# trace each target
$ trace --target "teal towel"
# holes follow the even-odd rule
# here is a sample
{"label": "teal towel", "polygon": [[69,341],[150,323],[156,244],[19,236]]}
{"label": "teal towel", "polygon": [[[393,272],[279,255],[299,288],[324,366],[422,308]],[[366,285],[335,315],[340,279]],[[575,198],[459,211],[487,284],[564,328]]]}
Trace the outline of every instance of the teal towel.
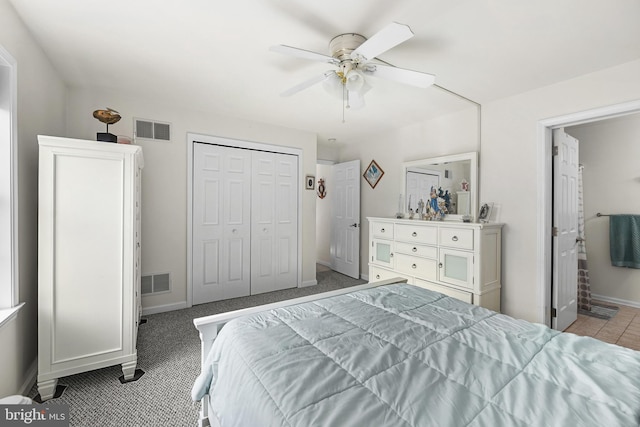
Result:
{"label": "teal towel", "polygon": [[640,215],[610,215],[610,250],[611,264],[614,266],[636,268],[640,269]]}

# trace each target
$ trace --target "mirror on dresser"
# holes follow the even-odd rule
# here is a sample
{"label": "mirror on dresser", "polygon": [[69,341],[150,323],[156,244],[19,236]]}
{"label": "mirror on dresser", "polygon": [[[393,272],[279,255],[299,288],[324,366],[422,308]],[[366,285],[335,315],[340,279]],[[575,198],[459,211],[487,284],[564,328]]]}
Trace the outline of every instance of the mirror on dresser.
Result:
{"label": "mirror on dresser", "polygon": [[477,215],[478,173],[476,152],[464,153],[417,160],[402,163],[401,178],[401,194],[402,212],[405,218],[409,218],[409,208],[416,212],[420,199],[428,203],[431,187],[440,188],[444,191],[449,191],[450,197],[450,213],[445,216],[444,220],[457,220],[462,221],[465,216],[470,217],[471,221],[475,223]]}

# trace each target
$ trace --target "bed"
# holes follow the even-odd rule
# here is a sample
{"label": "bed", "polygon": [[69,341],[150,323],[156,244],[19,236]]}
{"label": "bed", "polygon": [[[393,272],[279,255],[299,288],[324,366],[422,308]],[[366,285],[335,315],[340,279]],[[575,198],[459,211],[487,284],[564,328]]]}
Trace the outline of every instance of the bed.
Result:
{"label": "bed", "polygon": [[555,331],[541,325],[519,320],[396,280],[390,280],[274,304],[194,319],[202,341],[202,369],[192,388],[192,399],[201,401],[200,425],[243,426],[541,426],[640,426],[640,353],[593,339]]}

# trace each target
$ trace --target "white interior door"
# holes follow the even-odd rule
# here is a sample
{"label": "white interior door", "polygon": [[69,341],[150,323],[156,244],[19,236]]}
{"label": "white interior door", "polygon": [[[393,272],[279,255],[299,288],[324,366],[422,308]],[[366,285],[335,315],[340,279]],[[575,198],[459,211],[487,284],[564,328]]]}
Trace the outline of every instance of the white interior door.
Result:
{"label": "white interior door", "polygon": [[193,284],[193,303],[197,304],[249,295],[250,291],[250,231],[251,151],[214,145],[195,143],[194,147],[193,170],[193,268],[192,274]]}
{"label": "white interior door", "polygon": [[330,256],[331,260],[331,269],[354,278],[359,278],[360,273],[360,159],[348,162],[333,165],[332,180],[334,187],[334,196],[332,206]]}
{"label": "white interior door", "polygon": [[298,213],[298,185],[297,157],[293,155],[256,151],[252,151],[252,173],[251,232],[251,295],[255,294],[296,287],[297,283],[298,248],[297,243]]}
{"label": "white interior door", "polygon": [[578,247],[577,243],[578,233],[578,179],[579,157],[579,144],[577,139],[565,133],[563,129],[554,129],[553,134],[553,141],[554,151],[557,150],[557,156],[554,152],[553,167],[553,222],[554,226],[553,249],[553,261],[552,308],[555,308],[555,317],[552,316],[552,328],[563,331],[577,319],[577,278],[578,268],[577,261]]}

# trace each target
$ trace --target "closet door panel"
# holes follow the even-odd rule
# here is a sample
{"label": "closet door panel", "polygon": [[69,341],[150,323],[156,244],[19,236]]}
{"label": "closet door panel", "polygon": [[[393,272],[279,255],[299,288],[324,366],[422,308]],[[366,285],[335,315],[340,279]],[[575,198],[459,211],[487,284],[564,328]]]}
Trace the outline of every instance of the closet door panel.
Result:
{"label": "closet door panel", "polygon": [[275,188],[275,154],[266,152],[252,152],[253,173],[252,182],[252,267],[251,294],[257,294],[273,290],[275,282],[274,267],[275,258],[274,247],[275,224],[274,219],[277,204]]}
{"label": "closet door panel", "polygon": [[194,147],[193,172],[193,250],[192,258],[193,300],[195,304],[294,287],[298,285],[298,156],[278,153],[196,143]]}
{"label": "closet door panel", "polygon": [[276,289],[284,289],[297,286],[297,265],[298,249],[297,244],[298,222],[298,182],[297,157],[279,153],[276,157],[277,165],[276,187],[278,193],[276,197],[277,203],[276,215],[277,227],[277,237],[278,247],[276,253],[278,254],[277,267]]}
{"label": "closet door panel", "polygon": [[297,157],[289,155],[256,151],[253,154],[252,209],[252,270],[251,293],[255,294],[289,288],[297,286]]}
{"label": "closet door panel", "polygon": [[213,240],[211,241],[206,241],[202,243],[203,247],[203,253],[204,283],[210,284],[219,284],[220,282],[219,272],[220,274],[219,257],[220,252],[219,247],[220,240]]}
{"label": "closet door panel", "polygon": [[248,295],[250,286],[250,217],[251,163],[250,153],[240,149],[204,144],[194,144],[193,221],[193,303],[197,304]]}

